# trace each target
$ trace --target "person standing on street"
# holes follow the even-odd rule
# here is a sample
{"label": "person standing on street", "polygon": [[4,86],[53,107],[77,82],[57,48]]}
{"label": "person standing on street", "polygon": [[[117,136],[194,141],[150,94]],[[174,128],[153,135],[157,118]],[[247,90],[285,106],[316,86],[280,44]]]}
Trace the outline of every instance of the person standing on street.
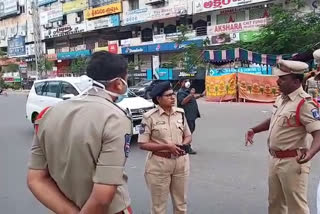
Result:
{"label": "person standing on street", "polygon": [[[178,92],[177,95],[177,106],[184,109],[187,122],[191,132],[192,134],[194,131],[196,126],[195,122],[197,118],[200,118],[200,114],[198,106],[196,99],[197,99],[204,96],[205,92],[201,93],[203,94],[197,95],[195,94],[195,90],[194,88],[190,89],[191,83],[189,79],[182,79],[181,82],[181,87]],[[189,154],[196,154],[196,151],[193,150],[190,144],[189,150],[190,150]]]}
{"label": "person standing on street", "polygon": [[[320,67],[320,49],[319,49],[315,51],[314,50],[313,56],[317,64],[318,70]],[[320,214],[320,179],[319,181],[317,193],[317,214]]]}
{"label": "person standing on street", "polygon": [[[246,145],[252,144],[254,135],[257,133],[269,130],[268,145],[270,154],[269,165],[269,209],[269,214],[308,214],[310,213],[307,201],[307,193],[308,179],[311,165],[310,161],[320,149],[320,116],[318,106],[308,94],[302,89],[301,84],[303,80],[303,73],[308,70],[308,65],[302,62],[286,60],[280,60],[278,64],[275,73],[279,78],[277,82],[282,95],[277,98],[273,108],[273,113],[271,117],[262,123],[250,129],[246,134]],[[313,139],[310,149],[308,146],[310,142],[308,133],[312,135]]]}
{"label": "person standing on street", "polygon": [[36,128],[28,166],[27,183],[30,190],[40,202],[54,213],[60,214],[64,213],[73,214],[125,214],[132,213],[127,184],[127,177],[123,170],[129,153],[131,133],[131,120],[115,103],[127,90],[127,61],[121,56],[102,51],[93,54],[87,68],[87,74],[95,85],[86,93],[79,98],[67,100],[59,103],[53,107],[46,108],[36,122]]}
{"label": "person standing on street", "polygon": [[309,95],[313,98],[316,99],[318,96],[318,85],[316,80],[315,79],[315,73],[313,70],[311,73],[311,77],[307,79],[306,84],[306,90]]}
{"label": "person standing on street", "polygon": [[144,114],[138,141],[141,149],[149,151],[146,162],[145,169],[145,179],[151,194],[151,214],[165,214],[167,209],[167,200],[170,192],[173,203],[174,214],[187,214],[187,180],[189,176],[190,163],[188,154],[185,151],[185,146],[190,144],[192,139],[190,131],[186,121],[183,109],[174,107],[175,103],[175,95],[169,82],[162,82],[155,86],[152,90],[150,94],[154,103],[159,106]]}

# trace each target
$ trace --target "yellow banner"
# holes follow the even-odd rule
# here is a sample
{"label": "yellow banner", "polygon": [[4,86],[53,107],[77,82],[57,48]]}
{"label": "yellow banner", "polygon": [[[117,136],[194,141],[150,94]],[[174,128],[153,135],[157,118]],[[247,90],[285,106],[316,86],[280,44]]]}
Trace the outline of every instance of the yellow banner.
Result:
{"label": "yellow banner", "polygon": [[96,47],[94,50],[94,52],[103,51],[108,51],[108,46],[104,46],[106,47]]}
{"label": "yellow banner", "polygon": [[94,18],[102,16],[110,15],[112,14],[121,13],[122,11],[122,6],[121,2],[117,3],[116,3],[100,7],[89,9],[88,8],[85,12],[85,18],[88,19]]}
{"label": "yellow banner", "polygon": [[224,101],[236,99],[237,90],[236,89],[236,74],[228,74],[230,75],[216,76],[207,76],[206,79],[206,97],[208,101]]}
{"label": "yellow banner", "polygon": [[87,0],[75,0],[73,1],[67,2],[63,4],[63,13],[66,14],[72,13],[74,12],[78,12],[83,10],[87,8]]}

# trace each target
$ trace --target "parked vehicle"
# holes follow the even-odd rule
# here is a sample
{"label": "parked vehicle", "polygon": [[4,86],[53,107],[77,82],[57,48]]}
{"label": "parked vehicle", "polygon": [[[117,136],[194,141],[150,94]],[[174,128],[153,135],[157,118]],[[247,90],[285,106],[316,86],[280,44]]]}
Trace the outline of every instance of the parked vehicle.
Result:
{"label": "parked vehicle", "polygon": [[131,90],[137,95],[144,98],[148,99],[152,98],[150,97],[150,93],[152,89],[160,80],[145,80],[140,82],[134,86],[130,87],[130,91]]}
{"label": "parked vehicle", "polygon": [[[45,108],[49,106],[53,106],[59,102],[68,99],[73,99],[79,96],[85,92],[88,88],[92,86],[92,81],[87,77],[64,77],[60,78],[55,78],[51,79],[39,80],[35,81],[29,93],[26,105],[26,117],[31,123],[35,123],[34,122],[40,112]],[[126,111],[129,112],[132,118],[133,126],[133,134],[138,134],[140,125],[142,118],[143,114],[156,106],[153,103],[141,97],[139,97],[129,89],[126,95],[126,97],[120,102],[116,104]]]}

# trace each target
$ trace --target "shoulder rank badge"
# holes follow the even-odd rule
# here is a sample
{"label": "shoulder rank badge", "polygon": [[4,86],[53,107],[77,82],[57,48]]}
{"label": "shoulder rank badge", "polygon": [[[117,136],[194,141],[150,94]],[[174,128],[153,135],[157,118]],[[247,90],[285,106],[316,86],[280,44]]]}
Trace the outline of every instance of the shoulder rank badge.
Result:
{"label": "shoulder rank badge", "polygon": [[131,136],[130,134],[126,134],[125,136],[125,140],[124,149],[125,157],[127,158],[129,157],[130,149],[131,140]]}
{"label": "shoulder rank badge", "polygon": [[144,134],[145,130],[145,128],[146,124],[142,123],[141,124],[139,128],[139,134]]}
{"label": "shoulder rank badge", "polygon": [[320,120],[320,118],[319,109],[317,108],[315,108],[311,110],[312,114],[315,119]]}

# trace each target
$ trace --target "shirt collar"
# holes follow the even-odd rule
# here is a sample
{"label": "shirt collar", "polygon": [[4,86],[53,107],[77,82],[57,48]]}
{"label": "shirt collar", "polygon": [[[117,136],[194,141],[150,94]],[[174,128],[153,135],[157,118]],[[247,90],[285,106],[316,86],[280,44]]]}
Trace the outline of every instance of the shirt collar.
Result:
{"label": "shirt collar", "polygon": [[89,95],[96,96],[106,99],[113,102],[112,97],[104,90],[100,88],[96,87],[93,88],[88,91],[88,93]]}
{"label": "shirt collar", "polygon": [[[167,114],[166,113],[163,108],[162,109],[159,105],[158,107],[160,116],[163,114]],[[176,108],[174,107],[172,107],[171,115],[172,113],[173,115],[176,111]]]}
{"label": "shirt collar", "polygon": [[292,102],[293,101],[294,101],[298,95],[302,92],[303,92],[303,89],[301,85],[300,87],[288,95],[288,96]]}

